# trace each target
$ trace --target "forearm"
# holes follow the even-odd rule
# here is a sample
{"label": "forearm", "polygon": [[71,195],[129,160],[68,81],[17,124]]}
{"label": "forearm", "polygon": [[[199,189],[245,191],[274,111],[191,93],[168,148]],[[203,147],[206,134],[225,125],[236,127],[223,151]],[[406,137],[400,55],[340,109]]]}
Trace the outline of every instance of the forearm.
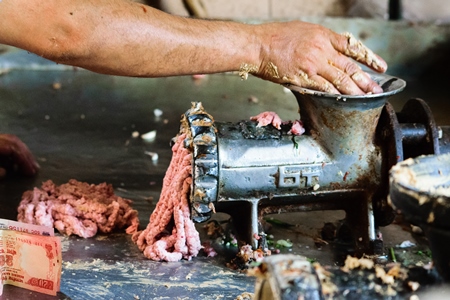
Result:
{"label": "forearm", "polygon": [[[133,9],[122,11],[131,15],[118,19],[112,16],[110,25],[100,22],[97,26],[91,42],[95,48],[102,47],[101,51],[92,50],[82,63],[86,67],[95,71],[125,75],[154,77],[159,76],[180,75],[200,73],[213,73],[238,70],[241,63],[258,63],[259,57],[259,47],[252,34],[252,26],[236,23],[188,19],[170,15],[142,5],[132,3]],[[108,63],[96,66],[96,61]],[[103,37],[104,33],[108,33],[107,42]]]}
{"label": "forearm", "polygon": [[[53,5],[44,3],[39,9],[44,10],[41,14],[34,12],[33,16],[43,17],[27,24],[14,25],[23,28],[22,34],[8,39],[8,43],[27,50],[60,63],[79,66],[96,72],[109,74],[152,77],[201,73],[213,73],[238,70],[242,63],[259,65],[260,44],[253,33],[255,26],[232,22],[224,22],[188,19],[170,15],[138,3],[123,1],[74,1],[59,0]],[[48,22],[48,10],[52,10],[53,22]],[[24,31],[30,37],[23,37]],[[62,1],[65,5],[56,5]]]}
{"label": "forearm", "polygon": [[139,3],[121,0],[0,0],[0,42],[28,50],[57,62],[81,67],[100,73],[131,76],[153,77],[202,73],[214,73],[240,70],[244,78],[248,73],[278,83],[296,85],[335,94],[352,94],[379,93],[383,90],[351,59],[357,60],[380,72],[384,72],[388,66],[383,60],[349,34],[338,34],[322,26],[297,21],[256,25],[249,25],[241,23],[190,19],[170,15]]}

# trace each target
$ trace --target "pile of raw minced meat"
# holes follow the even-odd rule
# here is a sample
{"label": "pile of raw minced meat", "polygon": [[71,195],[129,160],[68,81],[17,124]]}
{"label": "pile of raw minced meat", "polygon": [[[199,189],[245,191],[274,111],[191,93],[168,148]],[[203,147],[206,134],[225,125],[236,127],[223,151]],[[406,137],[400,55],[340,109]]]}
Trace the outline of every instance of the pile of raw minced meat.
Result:
{"label": "pile of raw minced meat", "polygon": [[96,185],[77,181],[72,179],[67,183],[58,186],[50,180],[43,183],[40,189],[36,188],[30,191],[26,191],[23,195],[18,208],[18,221],[28,223],[42,225],[56,228],[60,233],[68,235],[74,234],[84,238],[93,237],[97,232],[108,233],[115,229],[119,229],[126,228],[126,232],[131,234],[137,231],[139,224],[138,215],[137,211],[130,208],[131,200],[125,199],[115,195],[112,185],[104,183]]}

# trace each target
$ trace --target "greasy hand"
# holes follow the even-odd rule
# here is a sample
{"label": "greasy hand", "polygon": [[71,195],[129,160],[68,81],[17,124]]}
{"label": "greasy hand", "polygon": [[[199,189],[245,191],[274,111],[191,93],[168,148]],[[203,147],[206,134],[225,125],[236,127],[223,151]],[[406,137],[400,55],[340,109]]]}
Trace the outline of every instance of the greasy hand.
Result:
{"label": "greasy hand", "polygon": [[12,159],[13,163],[18,167],[19,171],[25,175],[30,176],[36,174],[39,168],[38,164],[35,160],[32,154],[28,148],[17,136],[8,134],[0,134],[0,157],[4,158],[8,158]]}
{"label": "greasy hand", "polygon": [[260,29],[264,30],[267,38],[262,47],[261,56],[261,64],[256,72],[251,72],[258,77],[278,83],[287,83],[310,89],[323,91],[334,94],[359,95],[370,93],[379,93],[383,90],[365,73],[355,61],[356,60],[379,72],[385,72],[387,68],[386,62],[349,34],[338,34],[322,26],[298,21],[286,23],[261,24]]}

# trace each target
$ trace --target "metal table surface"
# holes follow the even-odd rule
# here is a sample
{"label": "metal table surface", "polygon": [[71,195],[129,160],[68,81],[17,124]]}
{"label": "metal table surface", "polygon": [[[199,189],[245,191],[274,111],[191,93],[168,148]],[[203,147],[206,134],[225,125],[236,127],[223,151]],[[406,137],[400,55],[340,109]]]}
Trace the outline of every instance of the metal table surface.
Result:
{"label": "metal table surface", "polygon": [[[53,67],[10,68],[0,76],[0,127],[2,132],[16,134],[28,145],[41,165],[40,173],[34,179],[13,176],[0,181],[0,218],[16,219],[16,210],[23,192],[49,179],[60,185],[72,178],[91,183],[107,182],[113,185],[117,194],[133,200],[133,207],[139,211],[141,227],[145,227],[158,199],[164,175],[171,159],[170,140],[178,131],[180,117],[190,106],[191,101],[201,101],[208,112],[220,121],[237,121],[267,110],[274,110],[285,120],[297,118],[297,105],[294,97],[280,86],[254,78],[244,81],[234,74],[212,75],[198,82],[189,77],[177,77],[154,79],[131,78],[99,75],[88,71],[49,65]],[[172,263],[155,262],[146,259],[125,233],[99,235],[93,238],[61,237],[63,248],[63,267],[61,291],[56,298],[6,285],[1,299],[234,299],[243,292],[253,292],[255,279],[225,266],[230,257],[223,255],[212,258],[200,256],[192,260]],[[323,264],[334,264],[332,252],[325,247],[318,251],[310,236],[275,228],[275,234],[292,239],[296,245],[291,252],[313,257]],[[386,247],[395,245],[406,239],[414,240],[414,236],[396,223],[384,229]],[[312,213],[303,214],[301,218],[286,215],[290,218],[302,223],[311,232],[322,226],[332,214]],[[149,143],[131,136],[133,132],[145,133],[157,129],[156,141]],[[145,151],[157,152],[160,158],[154,163]],[[438,112],[437,123],[445,123],[446,114]],[[159,119],[154,116],[153,109],[161,109],[164,115]],[[258,99],[257,103],[247,100],[252,96]],[[440,98],[431,107],[440,107]]]}

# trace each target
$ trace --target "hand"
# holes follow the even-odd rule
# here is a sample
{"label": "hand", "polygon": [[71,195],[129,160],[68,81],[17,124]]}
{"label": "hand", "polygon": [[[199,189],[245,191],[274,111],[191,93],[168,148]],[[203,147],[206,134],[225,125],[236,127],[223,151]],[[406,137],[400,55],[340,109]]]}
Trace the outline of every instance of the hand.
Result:
{"label": "hand", "polygon": [[28,148],[17,136],[8,134],[0,134],[0,157],[3,158],[11,159],[14,165],[16,165],[21,173],[28,176],[31,176],[36,174],[39,168],[38,164],[35,160],[32,154]]}
{"label": "hand", "polygon": [[268,39],[263,44],[261,54],[261,64],[257,72],[251,72],[258,77],[278,83],[287,83],[310,89],[323,91],[334,94],[361,95],[371,93],[381,93],[382,89],[360,67],[353,59],[379,72],[385,72],[387,68],[386,62],[349,34],[338,34],[322,26],[298,21],[286,23],[272,23],[259,25]]}

